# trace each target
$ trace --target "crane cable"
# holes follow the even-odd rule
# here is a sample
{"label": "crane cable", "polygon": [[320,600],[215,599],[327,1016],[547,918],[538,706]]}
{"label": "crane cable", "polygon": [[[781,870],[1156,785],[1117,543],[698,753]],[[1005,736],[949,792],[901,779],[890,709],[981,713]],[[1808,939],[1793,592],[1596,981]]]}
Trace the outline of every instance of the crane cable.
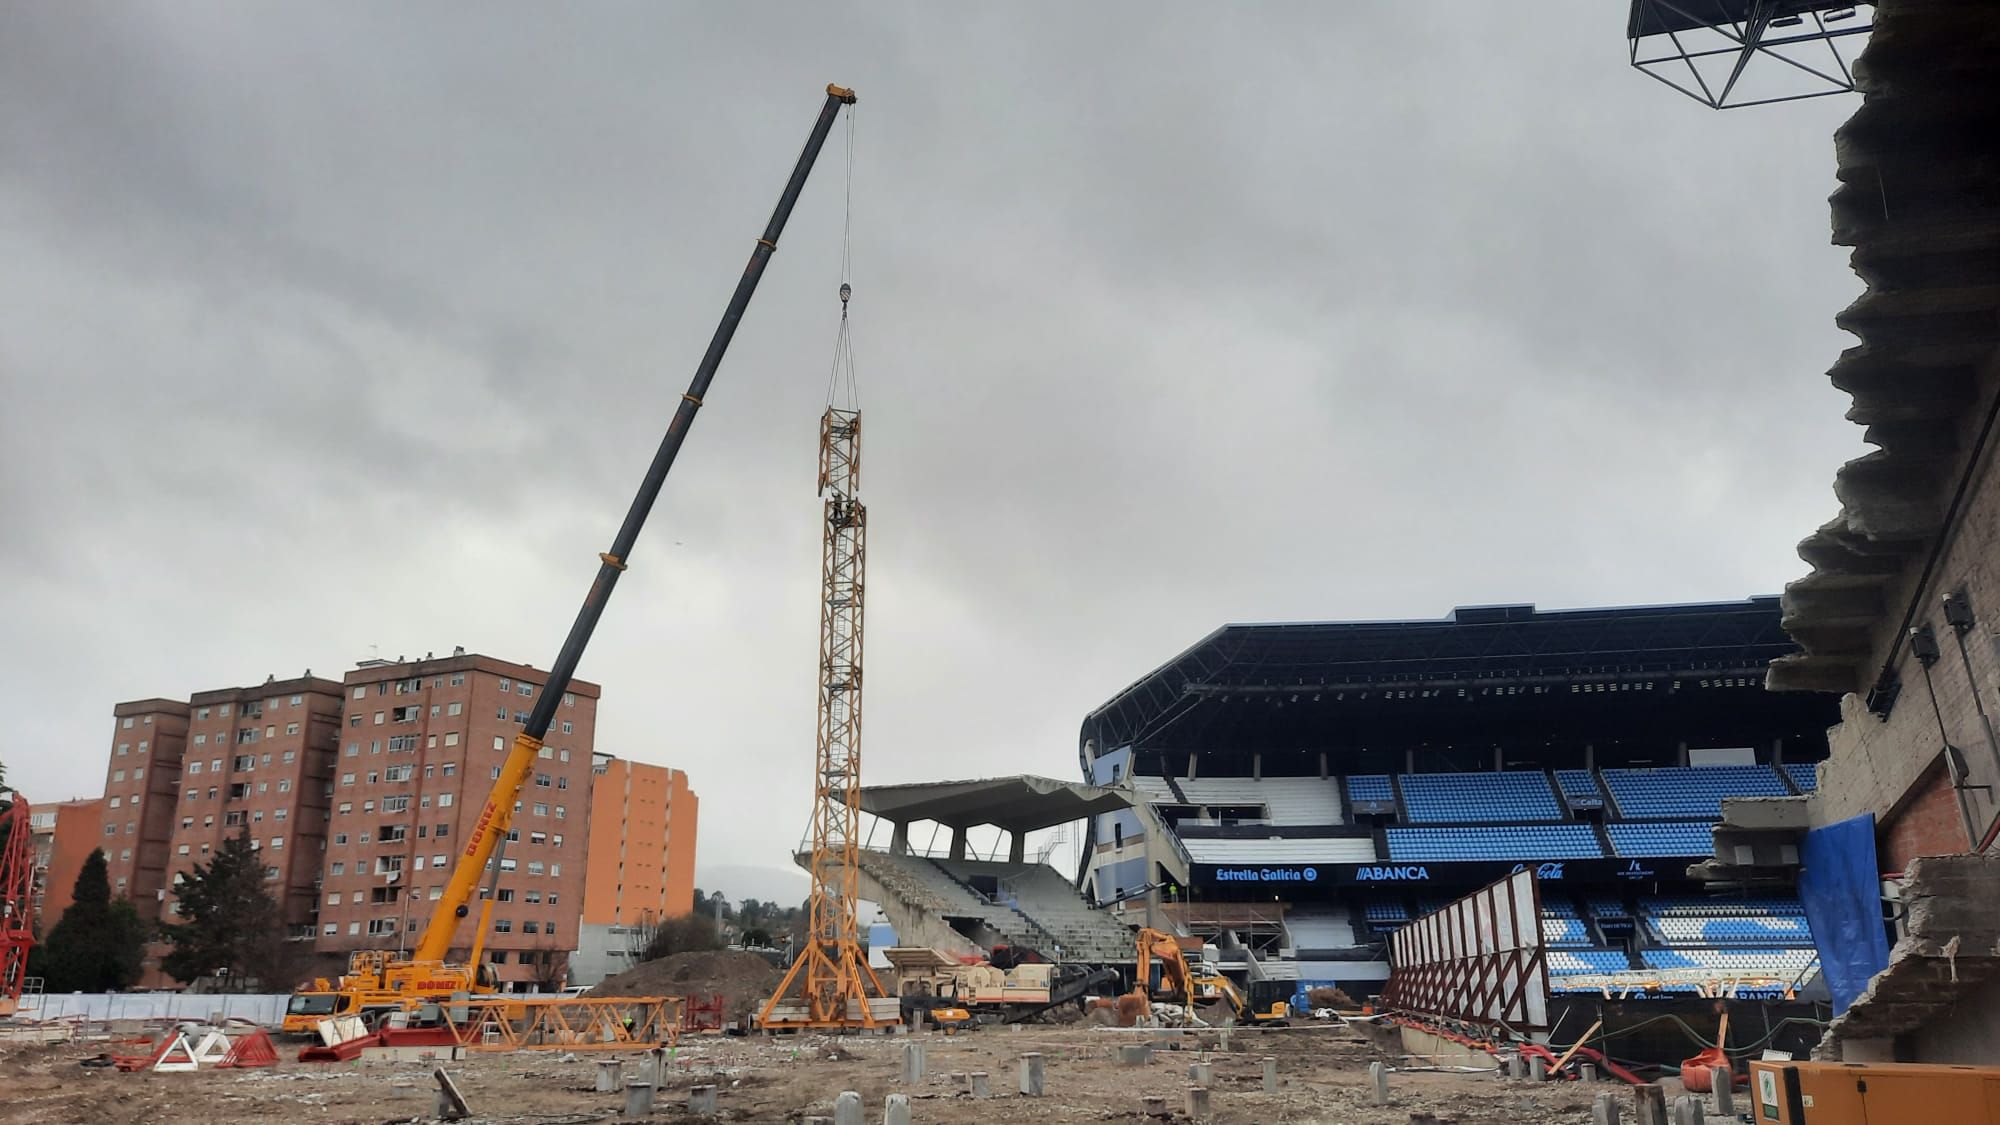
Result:
{"label": "crane cable", "polygon": [[826,406],[858,411],[858,397],[848,313],[851,294],[851,242],[855,123],[855,106],[849,105],[847,115],[847,138],[846,196],[841,249],[839,298],[841,303],[840,321],[829,378]]}

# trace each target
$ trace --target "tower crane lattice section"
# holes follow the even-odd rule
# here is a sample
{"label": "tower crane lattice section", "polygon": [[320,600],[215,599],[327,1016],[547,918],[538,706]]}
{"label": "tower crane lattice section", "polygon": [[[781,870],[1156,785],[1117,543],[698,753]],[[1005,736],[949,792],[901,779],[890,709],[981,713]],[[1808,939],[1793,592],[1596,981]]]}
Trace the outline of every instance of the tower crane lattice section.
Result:
{"label": "tower crane lattice section", "polygon": [[857,923],[860,775],[867,512],[858,498],[861,412],[829,406],[821,417],[819,489],[824,505],[821,618],[814,807],[811,829],[809,931],[805,947],[759,1019],[764,1027],[873,1027],[895,1022],[895,1012],[882,1010],[884,991],[860,943]]}

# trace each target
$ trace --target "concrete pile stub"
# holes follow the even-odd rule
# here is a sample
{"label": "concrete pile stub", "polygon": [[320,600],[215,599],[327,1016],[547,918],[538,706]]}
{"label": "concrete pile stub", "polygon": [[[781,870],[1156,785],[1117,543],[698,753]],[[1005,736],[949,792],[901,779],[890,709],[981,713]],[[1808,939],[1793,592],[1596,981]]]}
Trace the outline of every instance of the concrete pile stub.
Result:
{"label": "concrete pile stub", "polygon": [[1117,1047],[1117,1063],[1122,1066],[1142,1066],[1151,1062],[1152,1052],[1149,1046],[1142,1044],[1128,1044]]}
{"label": "concrete pile stub", "polygon": [[1208,1086],[1213,1084],[1213,1069],[1212,1064],[1205,1062],[1197,1062],[1189,1065],[1187,1074],[1190,1081],[1199,1086]]}
{"label": "concrete pile stub", "polygon": [[925,1044],[920,1042],[908,1042],[903,1045],[902,1080],[907,1083],[918,1083],[926,1080],[927,1062],[925,1052]]}
{"label": "concrete pile stub", "polygon": [[883,1117],[883,1125],[911,1125],[911,1108],[908,1095],[897,1093],[893,1093],[886,1096]]}
{"label": "concrete pile stub", "polygon": [[718,1095],[716,1086],[712,1084],[701,1084],[690,1087],[687,1103],[689,1113],[704,1115],[714,1115],[718,1110]]}
{"label": "concrete pile stub", "polygon": [[1205,1086],[1189,1085],[1185,1092],[1185,1113],[1196,1122],[1207,1120],[1210,1115],[1210,1092]]}
{"label": "concrete pile stub", "polygon": [[976,1099],[982,1099],[990,1096],[989,1078],[987,1072],[970,1072],[967,1077],[970,1096]]}
{"label": "concrete pile stub", "polygon": [[1656,1083],[1633,1086],[1635,1125],[1673,1125],[1669,1117],[1664,1089]]}
{"label": "concrete pile stub", "polygon": [[1733,1098],[1732,1076],[1729,1069],[1722,1067],[1713,1067],[1711,1071],[1711,1089],[1715,1104],[1714,1108],[1717,1115],[1735,1117]]}
{"label": "concrete pile stub", "polygon": [[1029,1052],[1021,1055],[1019,1083],[1020,1092],[1023,1096],[1036,1097],[1044,1096],[1045,1086],[1045,1070],[1043,1056],[1038,1052]]}
{"label": "concrete pile stub", "polygon": [[1528,1077],[1535,1082],[1542,1082],[1547,1080],[1547,1061],[1538,1055],[1528,1059]]}
{"label": "concrete pile stub", "polygon": [[654,1086],[651,1082],[631,1081],[625,1086],[626,1100],[624,1115],[628,1117],[640,1117],[649,1115],[652,1111],[654,1103]]}
{"label": "concrete pile stub", "polygon": [[1390,1103],[1388,1069],[1380,1061],[1369,1064],[1369,1072],[1373,1089],[1373,1104],[1377,1106],[1386,1106]]}
{"label": "concrete pile stub", "polygon": [[864,1125],[864,1111],[861,1095],[854,1091],[844,1091],[836,1097],[833,1125]]}
{"label": "concrete pile stub", "polygon": [[619,1059],[599,1060],[595,1084],[595,1091],[601,1093],[615,1093],[621,1088],[623,1081],[623,1067]]}
{"label": "concrete pile stub", "polygon": [[1620,1125],[1620,1104],[1615,1094],[1607,1092],[1597,1094],[1593,1102],[1591,1125]]}
{"label": "concrete pile stub", "polygon": [[1263,1093],[1278,1093],[1279,1085],[1277,1059],[1272,1056],[1265,1056],[1262,1060],[1263,1075],[1262,1082]]}

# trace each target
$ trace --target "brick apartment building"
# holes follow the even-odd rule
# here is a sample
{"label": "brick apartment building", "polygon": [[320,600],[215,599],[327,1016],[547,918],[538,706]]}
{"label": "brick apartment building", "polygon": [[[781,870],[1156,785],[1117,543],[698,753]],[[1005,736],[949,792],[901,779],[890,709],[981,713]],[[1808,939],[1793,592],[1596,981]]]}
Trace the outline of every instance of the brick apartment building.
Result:
{"label": "brick apartment building", "polygon": [[582,922],[587,925],[616,925],[686,914],[692,909],[698,803],[682,770],[627,761],[600,754],[594,759],[590,830],[591,863],[585,891]]}
{"label": "brick apartment building", "polygon": [[[456,653],[450,657],[408,662],[369,661],[344,677],[342,721],[317,918],[316,950],[331,954],[363,948],[405,948],[414,943],[442,894],[450,868],[547,673],[484,656]],[[575,943],[584,903],[597,685],[575,680],[567,692],[525,786],[501,860],[487,949],[503,981],[519,986],[552,980]],[[459,927],[454,949],[468,951],[479,913],[478,902]]]}
{"label": "brick apartment building", "polygon": [[101,845],[104,799],[95,798],[32,806],[30,824],[34,884],[32,909],[39,934],[46,934],[72,902],[73,887],[87,856]]}
{"label": "brick apartment building", "polygon": [[335,680],[307,675],[283,681],[271,679],[255,687],[226,688],[197,693],[188,700],[189,719],[168,861],[166,922],[174,922],[177,909],[170,892],[176,878],[209,861],[225,839],[246,830],[265,860],[267,875],[293,937],[311,936],[316,900],[313,885],[319,874],[327,828],[328,790],[342,710],[342,685]]}
{"label": "brick apartment building", "polygon": [[633,965],[636,946],[644,940],[643,923],[686,914],[692,910],[698,803],[682,770],[620,760],[600,753],[593,764],[590,854],[582,923],[571,965],[571,984],[593,985]]}
{"label": "brick apartment building", "polygon": [[106,854],[112,896],[128,896],[144,920],[157,921],[166,894],[171,837],[176,821],[176,796],[189,725],[189,705],[184,702],[155,698],[115,705],[112,751],[106,768],[100,844]]}
{"label": "brick apartment building", "polygon": [[[106,848],[114,894],[128,895],[146,918],[174,923],[173,879],[212,858],[225,839],[246,830],[267,863],[267,877],[293,935],[322,954],[412,946],[440,899],[452,865],[547,674],[535,668],[461,651],[444,658],[365,662],[339,680],[310,676],[196,693],[186,701],[150,699],[118,704],[103,799],[65,803],[37,838],[46,854],[44,929],[61,913],[80,864],[94,847]],[[519,989],[553,982],[589,927],[592,931],[691,909],[697,804],[683,772],[593,753],[598,685],[577,681],[562,700],[499,857],[492,916],[485,950],[503,979]],[[468,952],[479,908],[457,930],[454,952]]]}

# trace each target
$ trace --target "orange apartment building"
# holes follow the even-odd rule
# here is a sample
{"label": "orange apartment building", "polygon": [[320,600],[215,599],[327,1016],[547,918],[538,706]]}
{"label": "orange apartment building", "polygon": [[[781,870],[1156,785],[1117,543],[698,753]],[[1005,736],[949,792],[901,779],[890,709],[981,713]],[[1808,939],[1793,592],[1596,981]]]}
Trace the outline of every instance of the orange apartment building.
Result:
{"label": "orange apartment building", "polygon": [[[442,894],[450,869],[547,674],[534,668],[459,651],[449,657],[407,662],[369,661],[343,678],[343,706],[317,915],[316,950],[326,953],[412,946]],[[575,945],[583,909],[589,836],[592,749],[599,687],[575,680],[563,699],[524,789],[500,858],[487,951],[502,979],[518,989],[553,981]],[[476,902],[457,932],[454,949],[468,952],[480,912]]]}
{"label": "orange apartment building", "polygon": [[47,934],[71,903],[75,881],[89,853],[102,846],[103,798],[31,806],[30,830],[35,882],[33,893],[34,926],[38,936]]}
{"label": "orange apartment building", "polygon": [[598,754],[594,758],[590,821],[590,853],[582,920],[585,925],[623,925],[686,914],[692,910],[698,802],[683,771]]}
{"label": "orange apartment building", "polygon": [[129,897],[143,920],[158,921],[166,893],[171,838],[176,820],[176,796],[189,725],[188,703],[156,698],[115,704],[111,754],[105,771],[104,802],[98,845],[104,848],[113,897]]}
{"label": "orange apartment building", "polygon": [[195,693],[188,702],[189,723],[174,812],[163,921],[173,923],[179,910],[171,891],[178,877],[209,861],[225,839],[246,832],[266,863],[266,876],[293,938],[311,938],[316,902],[314,885],[320,870],[327,827],[328,787],[339,729],[343,686],[337,681],[308,674],[295,679]]}

